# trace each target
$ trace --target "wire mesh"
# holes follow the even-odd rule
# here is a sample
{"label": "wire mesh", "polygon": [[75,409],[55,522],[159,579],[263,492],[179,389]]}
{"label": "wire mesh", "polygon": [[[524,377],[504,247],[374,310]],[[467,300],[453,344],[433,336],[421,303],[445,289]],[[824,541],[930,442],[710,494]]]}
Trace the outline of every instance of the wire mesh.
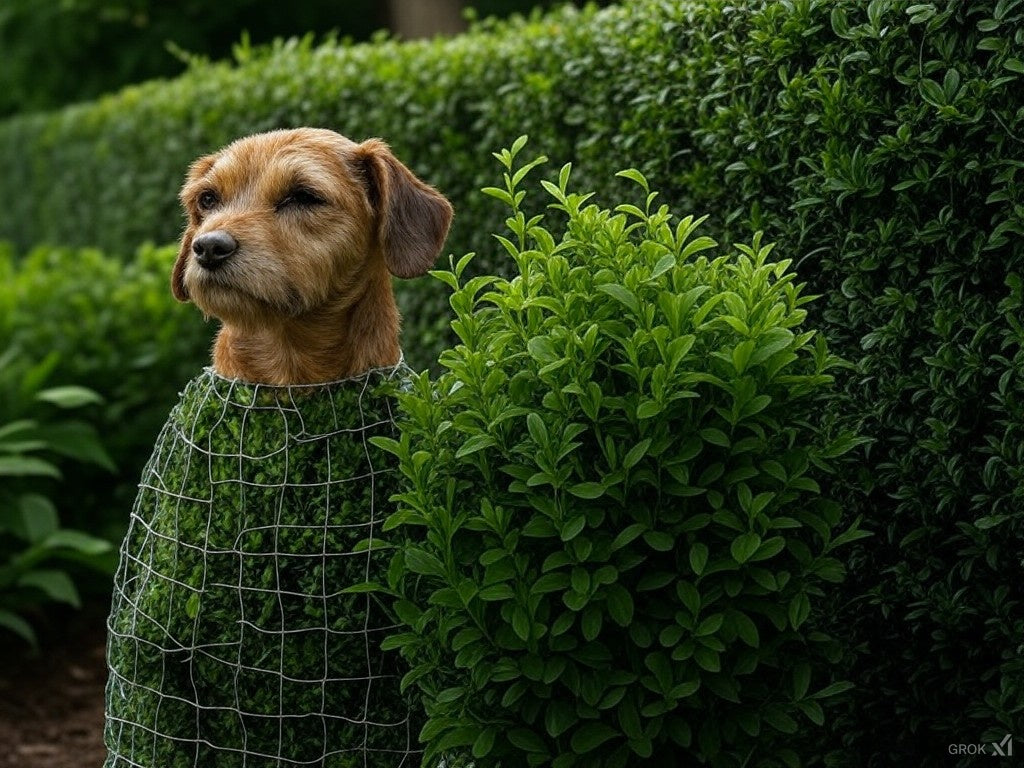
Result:
{"label": "wire mesh", "polygon": [[209,368],[188,384],[160,434],[145,470],[121,551],[108,626],[106,768],[204,768],[314,766],[329,768],[390,768],[420,764],[415,709],[399,692],[402,661],[379,645],[395,622],[381,594],[345,591],[356,584],[385,580],[389,552],[370,544],[379,531],[396,478],[390,460],[367,440],[374,435],[394,436],[393,394],[409,370],[401,364],[328,385],[273,387],[225,379]]}

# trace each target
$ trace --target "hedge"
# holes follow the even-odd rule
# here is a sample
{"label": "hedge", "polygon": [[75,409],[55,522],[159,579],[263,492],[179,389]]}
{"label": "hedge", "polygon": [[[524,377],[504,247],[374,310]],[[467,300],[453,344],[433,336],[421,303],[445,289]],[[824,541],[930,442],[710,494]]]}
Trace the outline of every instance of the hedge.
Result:
{"label": "hedge", "polygon": [[[635,165],[676,209],[713,213],[709,234],[722,242],[747,239],[754,229],[787,246],[800,278],[824,298],[811,309],[813,326],[823,329],[835,353],[857,362],[857,372],[843,377],[837,407],[857,430],[876,439],[861,468],[836,482],[851,518],[861,513],[878,534],[848,559],[853,575],[833,618],[837,631],[864,654],[848,676],[861,683],[833,742],[852,765],[870,765],[880,732],[887,736],[885,761],[943,751],[951,739],[967,742],[1024,732],[1024,604],[1010,585],[1024,577],[1019,553],[1024,535],[1024,401],[1021,273],[1024,269],[1024,108],[1024,4],[1010,0],[915,2],[911,0],[750,2],[649,0],[598,12],[559,11],[542,18],[491,27],[445,42],[310,47],[292,43],[234,66],[199,66],[179,80],[136,87],[92,104],[0,124],[0,148],[8,162],[0,184],[1,234],[25,246],[38,240],[100,244],[124,254],[140,238],[173,239],[181,223],[174,195],[189,159],[245,132],[303,123],[334,127],[355,138],[384,135],[413,169],[452,197],[458,213],[448,248],[457,253],[476,249],[481,267],[507,273],[507,265],[485,233],[500,229],[499,204],[470,194],[487,183],[487,152],[524,133],[555,162],[574,160],[580,185],[616,199],[613,171]],[[442,340],[443,298],[437,289],[415,283],[402,294],[414,366],[434,358]]]}

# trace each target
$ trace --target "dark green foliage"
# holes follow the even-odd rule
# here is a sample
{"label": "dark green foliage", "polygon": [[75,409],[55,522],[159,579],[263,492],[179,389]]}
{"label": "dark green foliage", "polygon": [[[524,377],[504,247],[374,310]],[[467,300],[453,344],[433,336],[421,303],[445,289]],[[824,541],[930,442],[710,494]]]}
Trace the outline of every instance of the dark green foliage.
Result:
{"label": "dark green foliage", "polygon": [[14,347],[0,354],[0,630],[13,632],[34,646],[37,637],[27,617],[47,603],[58,602],[80,607],[80,592],[73,577],[84,567],[104,569],[104,555],[112,549],[108,541],[62,526],[53,500],[54,486],[63,477],[54,460],[58,457],[99,466],[108,471],[114,469],[92,426],[57,411],[94,406],[101,400],[96,393],[78,385],[42,388],[53,366],[49,360],[29,365]]}
{"label": "dark green foliage", "polygon": [[[671,93],[691,108],[672,109],[674,130],[691,148],[673,186],[693,209],[722,211],[734,236],[757,229],[794,247],[801,274],[823,298],[811,311],[840,355],[859,361],[856,375],[846,377],[838,408],[876,441],[860,473],[843,475],[842,494],[878,533],[851,561],[854,578],[836,625],[864,655],[848,674],[859,683],[849,719],[838,723],[836,743],[849,766],[890,765],[901,756],[913,762],[948,759],[942,750],[951,741],[997,741],[1024,731],[1024,602],[1015,586],[1024,580],[1024,449],[1020,440],[1024,417],[1020,275],[1024,272],[1024,3],[1008,0],[920,3],[908,1],[828,2],[806,1],[703,11],[674,38],[693,78]],[[880,733],[891,747],[879,750]]]}
{"label": "dark green foliage", "polygon": [[[824,723],[822,704],[844,689],[822,657],[835,661],[836,646],[807,622],[827,582],[841,582],[845,570],[832,552],[864,534],[854,525],[839,534],[840,508],[820,496],[818,481],[834,458],[859,442],[848,435],[829,441],[822,405],[834,363],[820,336],[803,328],[807,301],[786,262],[772,263],[759,239],[726,256],[710,238],[693,236],[700,223],[652,204],[657,193],[609,212],[568,191],[568,165],[556,184],[542,182],[562,216],[529,216],[517,185],[532,165],[512,168],[520,142],[502,154],[506,188],[484,190],[512,208],[509,239],[498,238],[521,273],[510,281],[491,277],[461,280],[470,257],[436,276],[452,287],[453,327],[462,343],[441,355],[444,372],[434,383],[424,373],[401,399],[401,439],[377,441],[398,456],[406,482],[387,527],[412,538],[393,564],[391,588],[424,590],[399,606],[408,631],[389,640],[413,665],[407,679],[426,694],[428,755],[472,753],[476,765],[611,766],[707,763],[714,766],[800,765],[806,759],[787,747],[788,735]],[[648,190],[645,178],[631,171],[622,173]]]}
{"label": "dark green foliage", "polygon": [[170,294],[169,274],[178,249],[143,247],[131,256],[120,252],[113,258],[91,249],[37,248],[21,259],[0,246],[0,345],[14,344],[24,352],[47,357],[47,385],[87,384],[102,395],[104,402],[89,409],[88,418],[98,429],[118,471],[114,473],[87,464],[62,466],[67,481],[54,492],[65,523],[120,539],[142,467],[154,440],[184,384],[210,359],[208,349],[213,328],[194,307],[178,304]]}
{"label": "dark green foliage", "polygon": [[409,703],[399,695],[400,659],[378,649],[392,619],[384,603],[357,585],[383,578],[389,555],[370,545],[386,513],[387,497],[394,491],[392,461],[367,443],[368,437],[392,435],[390,372],[378,371],[330,387],[266,388],[225,380],[208,371],[188,385],[155,445],[122,550],[109,626],[107,716],[108,767],[145,765],[154,768],[307,765],[345,767],[396,766],[414,745],[418,724],[409,722]]}
{"label": "dark green foliage", "polygon": [[185,68],[182,52],[221,58],[229,55],[243,28],[251,40],[264,43],[274,37],[335,30],[361,40],[386,24],[386,15],[377,0],[349,0],[341,9],[335,0],[311,0],[288,6],[272,0],[227,0],[214,4],[193,0],[168,3],[152,0],[5,0],[0,16],[0,46],[5,52],[5,66],[0,72],[0,115],[58,107],[69,102],[86,100],[139,80],[177,75]]}

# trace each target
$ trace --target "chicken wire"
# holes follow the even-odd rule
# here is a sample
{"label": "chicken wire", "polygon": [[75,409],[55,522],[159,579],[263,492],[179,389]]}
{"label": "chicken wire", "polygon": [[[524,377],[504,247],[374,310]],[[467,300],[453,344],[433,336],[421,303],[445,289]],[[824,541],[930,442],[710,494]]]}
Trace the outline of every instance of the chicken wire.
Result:
{"label": "chicken wire", "polygon": [[108,633],[105,741],[109,752],[104,768],[254,768],[300,766],[383,768],[419,765],[417,709],[398,691],[403,668],[397,655],[379,650],[382,639],[396,625],[381,595],[345,590],[360,583],[386,580],[388,551],[366,545],[379,531],[397,477],[389,458],[367,441],[372,436],[395,436],[392,393],[409,371],[401,364],[328,385],[275,387],[225,379],[209,368],[189,383],[160,434],[143,475],[116,571]]}

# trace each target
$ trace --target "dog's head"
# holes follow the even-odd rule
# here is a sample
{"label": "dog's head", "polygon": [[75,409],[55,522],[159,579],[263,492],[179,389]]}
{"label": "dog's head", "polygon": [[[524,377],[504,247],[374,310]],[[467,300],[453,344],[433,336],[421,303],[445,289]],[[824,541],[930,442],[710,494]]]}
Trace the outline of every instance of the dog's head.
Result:
{"label": "dog's head", "polygon": [[172,276],[172,292],[181,301],[193,300],[204,312],[231,323],[261,322],[270,314],[294,318],[328,303],[358,298],[369,279],[388,273],[405,278],[421,275],[433,265],[443,244],[452,218],[452,207],[441,194],[415,177],[380,140],[372,139],[359,144],[329,130],[303,128],[270,132],[240,139],[215,154],[198,159],[191,168],[180,196],[189,218]]}

